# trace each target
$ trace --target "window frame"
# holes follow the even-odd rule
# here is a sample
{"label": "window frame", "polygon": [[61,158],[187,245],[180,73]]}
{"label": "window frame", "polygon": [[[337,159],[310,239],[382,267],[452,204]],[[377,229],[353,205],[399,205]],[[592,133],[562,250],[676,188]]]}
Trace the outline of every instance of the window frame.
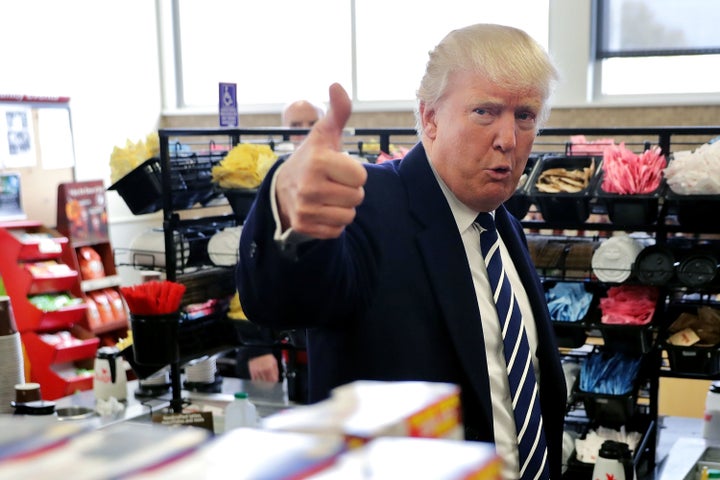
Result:
{"label": "window frame", "polygon": [[602,60],[610,58],[658,57],[702,55],[709,55],[720,54],[720,44],[716,47],[698,48],[682,48],[632,49],[623,48],[617,49],[612,49],[606,46],[605,40],[608,36],[609,29],[610,3],[613,0],[595,0],[594,16],[596,25],[594,34],[595,40],[595,58]]}
{"label": "window frame", "polygon": [[[597,54],[598,3],[603,0],[549,0],[549,29],[548,48],[562,74],[561,82],[552,99],[553,108],[629,107],[720,105],[720,92],[698,94],[602,95],[601,76],[601,59]],[[179,90],[182,86],[180,53],[174,47],[174,40],[179,34],[179,25],[174,20],[173,12],[176,1],[156,0],[162,92],[162,107],[164,115],[186,115],[215,113],[214,109],[178,107]],[[354,110],[360,112],[391,111],[414,111],[415,101],[364,101],[353,103]],[[240,114],[273,114],[281,112],[282,104],[266,105],[239,105]],[[353,71],[352,75],[355,82],[357,73]]]}
{"label": "window frame", "polygon": [[591,66],[590,73],[591,96],[588,106],[664,106],[683,105],[687,106],[720,104],[720,90],[715,92],[624,94],[609,94],[603,93],[603,61],[614,58],[643,58],[647,59],[685,56],[712,55],[720,54],[720,48],[688,49],[622,50],[616,51],[604,50],[602,44],[603,36],[606,32],[604,20],[608,11],[607,0],[591,0],[591,36],[592,40],[591,57],[587,60]]}

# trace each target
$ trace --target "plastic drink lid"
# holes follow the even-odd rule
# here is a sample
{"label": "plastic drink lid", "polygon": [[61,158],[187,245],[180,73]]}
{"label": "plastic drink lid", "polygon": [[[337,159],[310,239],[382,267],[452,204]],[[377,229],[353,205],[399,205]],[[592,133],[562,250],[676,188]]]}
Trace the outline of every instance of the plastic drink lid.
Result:
{"label": "plastic drink lid", "polygon": [[705,285],[713,281],[717,272],[717,260],[709,255],[692,255],[680,262],[678,269],[678,276],[681,282],[688,286],[695,287]]}
{"label": "plastic drink lid", "polygon": [[644,248],[637,257],[634,266],[636,271],[636,275],[643,283],[651,285],[663,285],[669,282],[675,274],[675,260],[671,251],[664,247],[655,245]]}
{"label": "plastic drink lid", "polygon": [[234,394],[234,398],[239,399],[246,399],[248,398],[248,394],[245,392],[237,392]]}

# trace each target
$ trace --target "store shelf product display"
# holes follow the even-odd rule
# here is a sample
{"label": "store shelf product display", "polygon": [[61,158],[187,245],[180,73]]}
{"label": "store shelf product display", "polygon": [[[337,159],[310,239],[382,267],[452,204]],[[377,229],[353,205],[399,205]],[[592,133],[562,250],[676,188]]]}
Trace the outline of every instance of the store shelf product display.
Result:
{"label": "store shelf product display", "polygon": [[[573,388],[567,403],[566,430],[583,435],[606,424],[635,429],[641,438],[634,453],[634,463],[646,469],[654,469],[657,435],[659,378],[664,375],[686,375],[663,367],[663,342],[670,322],[668,308],[696,297],[702,303],[712,303],[720,288],[715,268],[698,275],[698,262],[688,262],[687,271],[679,268],[687,253],[705,244],[717,255],[720,248],[706,236],[720,233],[720,226],[706,219],[694,223],[687,220],[692,203],[682,205],[665,174],[677,159],[676,152],[701,145],[720,134],[720,127],[609,127],[605,128],[547,128],[540,131],[526,169],[526,182],[505,205],[522,221],[539,275],[548,288],[565,281],[581,282],[594,296],[586,315],[574,322],[556,322],[558,327],[578,326],[576,331],[556,331],[561,342],[561,354],[582,364],[593,354],[624,355],[639,359],[641,365],[630,389],[619,393],[589,392]],[[228,268],[206,259],[198,265],[178,265],[179,246],[172,240],[177,231],[182,235],[192,227],[217,225],[218,217],[194,215],[191,222],[178,215],[179,206],[173,202],[174,147],[178,142],[200,152],[208,149],[208,141],[227,152],[240,143],[256,142],[271,145],[280,143],[284,135],[292,133],[282,129],[211,129],[165,129],[160,131],[160,169],[164,243],[165,271],[168,279],[182,281],[191,274],[196,282],[204,268]],[[654,170],[655,177],[662,176],[655,188],[620,192],[603,186],[612,166],[604,169],[606,154],[611,145],[621,145],[638,157],[655,153],[667,160],[667,168]],[[657,300],[648,322],[633,324],[604,323],[600,301],[612,287],[638,285],[657,288]],[[387,149],[390,144],[415,143],[417,139],[414,129],[357,129],[343,138],[343,150],[362,156],[357,146],[374,142]],[[244,191],[238,207],[227,202],[227,217],[234,223],[218,226],[216,231],[241,225],[253,199],[253,191]],[[599,253],[600,257],[614,243],[633,240],[633,250],[598,266],[591,261],[607,241],[624,235],[628,240],[613,240]],[[567,459],[569,479],[591,478],[592,466],[579,462],[574,454]],[[714,377],[712,355],[707,363],[703,360],[693,376]],[[194,296],[193,301],[205,301],[212,297],[206,294],[204,298]],[[720,197],[713,194],[707,199],[716,202]],[[197,203],[191,207],[197,211],[204,206]],[[374,156],[363,159],[372,163]],[[679,247],[678,238],[686,242]]]}
{"label": "store shelf product display", "polygon": [[[52,262],[62,264],[63,253],[71,248],[67,238],[55,230],[33,221],[18,221],[0,225],[0,245],[4,253],[0,258],[0,271],[16,318],[18,330],[28,357],[31,380],[41,384],[44,398],[50,400],[64,396],[78,390],[92,389],[92,372],[73,368],[73,362],[93,358],[99,342],[91,333],[76,326],[85,319],[86,307],[81,290],[79,272],[70,266],[49,268],[39,262]],[[54,271],[60,272],[54,277]]]}

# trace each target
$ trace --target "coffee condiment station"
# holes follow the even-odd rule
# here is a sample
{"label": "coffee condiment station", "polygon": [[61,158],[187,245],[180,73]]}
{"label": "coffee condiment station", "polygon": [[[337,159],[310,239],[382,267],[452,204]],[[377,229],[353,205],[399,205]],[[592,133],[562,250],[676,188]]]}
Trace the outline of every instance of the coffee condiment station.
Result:
{"label": "coffee condiment station", "polygon": [[177,336],[180,318],[180,303],[186,287],[182,284],[165,280],[145,282],[131,287],[120,287],[130,311],[131,329],[133,337],[133,353],[135,362],[140,365],[164,367],[169,364],[172,395],[170,403],[174,413],[181,413],[183,408],[182,389],[180,377],[180,356]]}

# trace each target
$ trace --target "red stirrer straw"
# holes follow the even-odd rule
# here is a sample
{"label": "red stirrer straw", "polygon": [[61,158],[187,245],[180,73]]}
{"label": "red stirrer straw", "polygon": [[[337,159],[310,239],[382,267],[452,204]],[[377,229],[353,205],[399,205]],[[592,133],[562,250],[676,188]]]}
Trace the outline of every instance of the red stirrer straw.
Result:
{"label": "red stirrer straw", "polygon": [[143,283],[133,286],[120,288],[130,311],[134,315],[165,315],[179,311],[181,299],[186,289],[186,285],[170,281],[164,280],[162,281],[152,281]]}

